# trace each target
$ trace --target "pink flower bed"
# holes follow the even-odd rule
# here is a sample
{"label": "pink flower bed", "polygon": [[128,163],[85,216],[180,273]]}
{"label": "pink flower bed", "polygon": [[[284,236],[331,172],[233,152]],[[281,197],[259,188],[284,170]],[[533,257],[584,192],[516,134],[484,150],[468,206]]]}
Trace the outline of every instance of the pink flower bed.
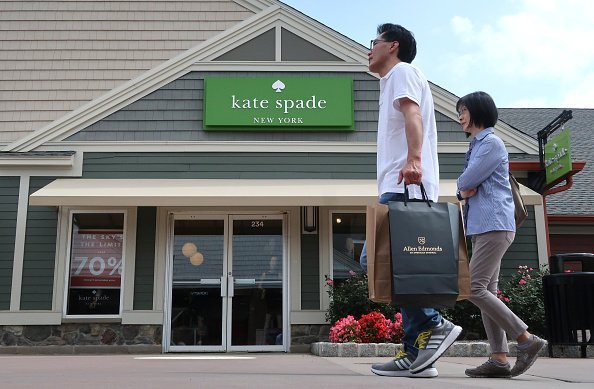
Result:
{"label": "pink flower bed", "polygon": [[329,337],[331,342],[340,343],[352,342],[359,343],[389,343],[387,342],[399,343],[404,333],[402,326],[402,317],[400,313],[396,313],[394,320],[387,319],[381,312],[372,312],[361,316],[358,321],[350,315],[337,321],[330,329]]}

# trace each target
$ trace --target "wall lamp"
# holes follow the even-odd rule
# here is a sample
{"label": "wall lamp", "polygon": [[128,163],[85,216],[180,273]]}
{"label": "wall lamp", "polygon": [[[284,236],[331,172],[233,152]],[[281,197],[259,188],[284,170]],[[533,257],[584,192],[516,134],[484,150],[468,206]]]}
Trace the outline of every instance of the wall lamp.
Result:
{"label": "wall lamp", "polygon": [[313,206],[304,206],[301,210],[301,214],[302,234],[317,234],[318,230],[319,207]]}

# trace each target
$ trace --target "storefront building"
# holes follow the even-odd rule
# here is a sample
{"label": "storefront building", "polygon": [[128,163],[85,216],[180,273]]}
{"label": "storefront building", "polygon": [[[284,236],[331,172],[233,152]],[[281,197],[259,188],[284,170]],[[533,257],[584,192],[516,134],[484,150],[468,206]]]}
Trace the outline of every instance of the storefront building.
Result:
{"label": "storefront building", "polygon": [[[375,149],[379,88],[378,77],[367,70],[367,49],[278,1],[226,1],[249,10],[245,19],[199,44],[30,133],[6,143],[0,156],[0,352],[16,352],[27,347],[51,347],[67,353],[98,349],[108,352],[300,351],[327,335],[325,276],[339,280],[360,269],[357,261],[365,236],[365,206],[376,201]],[[432,84],[438,128],[440,171],[440,201],[455,201],[455,178],[460,174],[468,144],[458,125],[455,109],[456,96]],[[521,187],[530,215],[504,259],[503,272],[510,273],[520,265],[536,267],[547,262],[542,196],[525,187]],[[512,155],[538,156],[537,142],[501,121],[495,127]],[[513,167],[521,178],[520,162]]]}

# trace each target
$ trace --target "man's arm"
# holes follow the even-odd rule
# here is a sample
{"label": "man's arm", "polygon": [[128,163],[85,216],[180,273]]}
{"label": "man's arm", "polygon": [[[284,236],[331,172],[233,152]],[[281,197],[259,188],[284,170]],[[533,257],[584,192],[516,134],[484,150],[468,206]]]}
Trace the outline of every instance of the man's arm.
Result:
{"label": "man's arm", "polygon": [[422,178],[421,153],[422,153],[423,133],[422,118],[419,105],[415,102],[407,98],[399,98],[400,109],[405,119],[405,131],[406,135],[408,152],[406,164],[399,173],[398,184],[404,179],[406,184],[421,184]]}

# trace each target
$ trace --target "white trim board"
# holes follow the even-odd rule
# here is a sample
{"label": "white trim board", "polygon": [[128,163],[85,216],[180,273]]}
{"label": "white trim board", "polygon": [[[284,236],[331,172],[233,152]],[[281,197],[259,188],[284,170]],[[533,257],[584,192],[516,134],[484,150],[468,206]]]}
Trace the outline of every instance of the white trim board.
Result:
{"label": "white trim board", "polygon": [[22,281],[24,258],[28,204],[30,177],[25,175],[20,177],[18,207],[17,211],[16,228],[12,274],[12,280],[10,302],[10,311],[20,311],[21,295]]}
{"label": "white trim board", "polygon": [[[167,179],[57,179],[29,196],[30,205],[69,206],[166,206],[170,207],[203,206],[213,207],[242,206],[365,206],[377,202],[377,185],[375,180],[314,179]],[[456,180],[443,178],[440,182],[440,201],[456,202]],[[542,204],[542,196],[526,187],[521,185],[521,192],[527,205]]]}
{"label": "white trim board", "polygon": [[[78,155],[87,152],[214,152],[265,153],[376,153],[376,142],[327,142],[305,141],[181,141],[161,141],[157,142],[145,141],[136,142],[132,141],[124,142],[98,141],[84,141],[82,142],[51,142],[39,147],[38,150],[52,150],[56,151],[69,150],[76,151]],[[447,153],[464,154],[468,149],[468,142],[438,142],[438,153]],[[523,151],[511,145],[506,145],[508,153],[522,153]]]}

